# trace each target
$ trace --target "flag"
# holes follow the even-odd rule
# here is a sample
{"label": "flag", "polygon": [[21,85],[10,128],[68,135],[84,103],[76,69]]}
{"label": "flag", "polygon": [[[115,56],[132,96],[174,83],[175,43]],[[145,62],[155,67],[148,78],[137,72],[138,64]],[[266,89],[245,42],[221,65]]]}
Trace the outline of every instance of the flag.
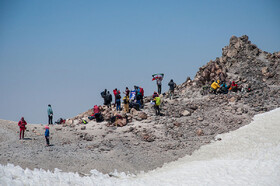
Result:
{"label": "flag", "polygon": [[164,75],[163,73],[159,73],[157,74],[153,74],[152,77],[153,77],[152,81],[158,79],[163,79]]}

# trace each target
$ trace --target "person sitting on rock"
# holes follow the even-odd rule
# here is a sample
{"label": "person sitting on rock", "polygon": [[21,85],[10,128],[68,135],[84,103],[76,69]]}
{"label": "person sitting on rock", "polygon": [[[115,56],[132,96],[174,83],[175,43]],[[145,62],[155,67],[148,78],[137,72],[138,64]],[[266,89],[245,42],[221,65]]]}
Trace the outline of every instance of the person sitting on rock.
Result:
{"label": "person sitting on rock", "polygon": [[24,139],[24,132],[26,129],[26,127],[24,127],[28,124],[27,123],[24,118],[23,116],[19,122],[18,121],[18,125],[20,128],[20,134],[19,139],[21,139],[19,140]]}
{"label": "person sitting on rock", "polygon": [[212,91],[215,95],[217,92],[218,88],[220,88],[220,84],[219,86],[220,81],[218,80],[216,81],[214,81],[211,85],[211,93]]}
{"label": "person sitting on rock", "polygon": [[236,92],[238,91],[238,85],[233,81],[232,80],[231,87],[231,91]]}
{"label": "person sitting on rock", "polygon": [[224,94],[227,94],[228,92],[228,87],[226,83],[224,82],[223,81],[220,87],[220,92]]}
{"label": "person sitting on rock", "polygon": [[156,115],[160,115],[160,108],[161,100],[159,96],[157,97],[156,97],[152,100],[155,102],[154,106],[156,113]]}

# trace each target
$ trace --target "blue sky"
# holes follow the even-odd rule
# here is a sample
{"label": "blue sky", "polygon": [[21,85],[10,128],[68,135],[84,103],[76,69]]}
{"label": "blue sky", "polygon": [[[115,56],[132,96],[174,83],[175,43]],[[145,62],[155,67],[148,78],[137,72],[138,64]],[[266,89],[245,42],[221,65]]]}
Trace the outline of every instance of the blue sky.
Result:
{"label": "blue sky", "polygon": [[92,107],[96,104],[103,104],[99,93],[106,88],[111,91],[115,88],[124,90],[127,85],[131,90],[134,84],[144,87],[146,96],[152,93],[156,88],[155,82],[151,81],[153,73],[165,73],[163,84],[164,92],[168,89],[167,83],[171,78],[178,84],[182,84],[189,75],[192,79],[199,68],[210,60],[221,56],[222,48],[227,45],[232,35],[240,36],[246,34],[253,43],[263,50],[273,52],[280,50],[280,1],[266,1],[254,0],[242,1],[238,0],[226,1],[219,0],[207,1],[168,1],[164,0],[120,1],[81,1],[63,0],[59,1],[51,0],[46,1],[0,0],[0,88],[0,118],[18,121],[22,115],[31,123],[47,123],[47,105],[52,104],[54,112],[54,119],[72,117]]}

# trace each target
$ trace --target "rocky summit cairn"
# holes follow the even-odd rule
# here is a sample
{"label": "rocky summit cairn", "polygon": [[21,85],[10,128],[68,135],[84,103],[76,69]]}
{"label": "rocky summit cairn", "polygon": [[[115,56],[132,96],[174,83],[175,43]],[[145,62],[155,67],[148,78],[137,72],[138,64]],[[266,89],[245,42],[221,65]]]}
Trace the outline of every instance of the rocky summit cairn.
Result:
{"label": "rocky summit cairn", "polygon": [[230,39],[230,44],[222,49],[222,57],[216,58],[213,62],[212,60],[204,66],[200,68],[195,77],[193,83],[199,86],[211,83],[212,80],[231,81],[233,80],[240,83],[250,84],[254,87],[262,87],[266,84],[274,84],[279,85],[279,77],[280,69],[279,64],[280,56],[280,52],[276,52],[272,54],[261,50],[254,44],[253,44],[248,40],[248,36],[244,35],[240,37],[232,36]]}

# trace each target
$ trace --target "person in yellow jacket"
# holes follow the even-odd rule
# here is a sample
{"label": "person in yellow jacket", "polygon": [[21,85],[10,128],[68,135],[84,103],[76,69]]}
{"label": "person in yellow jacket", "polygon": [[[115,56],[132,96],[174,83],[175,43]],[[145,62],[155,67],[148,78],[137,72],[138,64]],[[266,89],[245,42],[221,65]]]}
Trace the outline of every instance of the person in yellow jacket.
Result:
{"label": "person in yellow jacket", "polygon": [[218,80],[216,81],[214,81],[211,85],[211,91],[215,93],[216,95],[218,88],[220,88],[220,84],[219,86],[220,81]]}
{"label": "person in yellow jacket", "polygon": [[160,107],[161,101],[160,97],[155,97],[153,100],[155,104],[154,106],[156,113],[156,115],[160,115]]}
{"label": "person in yellow jacket", "polygon": [[123,98],[124,106],[124,112],[129,113],[129,96],[127,95]]}

